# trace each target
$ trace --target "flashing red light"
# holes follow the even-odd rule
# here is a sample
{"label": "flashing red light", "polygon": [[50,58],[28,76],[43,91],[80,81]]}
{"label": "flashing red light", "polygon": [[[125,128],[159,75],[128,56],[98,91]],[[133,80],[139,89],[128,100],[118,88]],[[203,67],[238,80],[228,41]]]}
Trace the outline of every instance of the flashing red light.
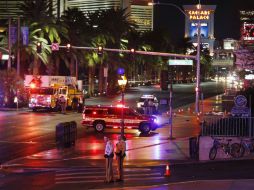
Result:
{"label": "flashing red light", "polygon": [[123,104],[117,104],[117,106],[115,107],[122,108],[125,106]]}
{"label": "flashing red light", "polygon": [[30,88],[35,88],[36,86],[36,84],[34,83],[30,83]]}
{"label": "flashing red light", "polygon": [[93,115],[97,114],[97,112],[95,111],[93,111]]}

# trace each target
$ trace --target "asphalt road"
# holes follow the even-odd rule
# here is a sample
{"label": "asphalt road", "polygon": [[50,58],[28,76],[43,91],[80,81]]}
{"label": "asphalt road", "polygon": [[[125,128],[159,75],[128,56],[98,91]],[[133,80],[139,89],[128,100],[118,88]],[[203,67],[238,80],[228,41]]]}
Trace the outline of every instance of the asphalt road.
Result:
{"label": "asphalt road", "polygon": [[[58,123],[68,121],[76,121],[78,124],[78,137],[97,138],[97,136],[93,130],[87,130],[83,127],[80,124],[82,117],[80,113],[76,113],[70,112],[65,115],[59,113],[55,113],[24,111],[0,111],[0,163],[3,163],[7,161],[26,156],[50,149],[55,147],[55,127]],[[194,84],[175,84],[173,87],[174,91],[173,95],[174,99],[173,104],[174,109],[178,106],[187,104],[193,102],[195,95],[193,91],[194,87]],[[126,93],[126,102],[134,108],[138,99],[142,94],[154,94],[159,99],[168,97],[168,92],[161,91],[158,86],[152,87],[147,87],[130,88]],[[202,87],[205,97],[212,96],[223,91],[223,86],[213,82],[203,83]],[[87,99],[85,104],[92,104],[96,105],[101,104],[113,104],[119,100],[120,96],[113,97],[99,97]],[[137,137],[140,135],[135,131],[129,133],[129,138]],[[113,130],[109,134],[119,133],[119,131]],[[168,109],[167,105],[164,109]]]}

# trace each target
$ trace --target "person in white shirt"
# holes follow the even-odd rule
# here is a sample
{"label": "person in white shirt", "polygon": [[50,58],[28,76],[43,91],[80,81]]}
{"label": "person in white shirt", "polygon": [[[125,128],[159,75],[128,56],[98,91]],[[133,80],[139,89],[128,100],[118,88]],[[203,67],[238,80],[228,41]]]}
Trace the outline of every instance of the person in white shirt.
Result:
{"label": "person in white shirt", "polygon": [[126,144],[125,142],[119,134],[118,138],[118,142],[116,144],[116,150],[115,154],[116,154],[117,165],[118,177],[117,181],[123,181],[124,179],[123,169],[123,165],[124,157],[127,155],[125,154],[126,148]]}
{"label": "person in white shirt", "polygon": [[66,112],[66,100],[64,96],[62,95],[59,100],[60,102],[61,107],[61,111],[64,115]]}
{"label": "person in white shirt", "polygon": [[113,169],[113,164],[114,150],[114,146],[112,142],[109,138],[110,137],[104,137],[104,140],[106,144],[105,147],[105,152],[104,156],[106,160],[106,177],[105,182],[110,183],[110,182],[114,182]]}

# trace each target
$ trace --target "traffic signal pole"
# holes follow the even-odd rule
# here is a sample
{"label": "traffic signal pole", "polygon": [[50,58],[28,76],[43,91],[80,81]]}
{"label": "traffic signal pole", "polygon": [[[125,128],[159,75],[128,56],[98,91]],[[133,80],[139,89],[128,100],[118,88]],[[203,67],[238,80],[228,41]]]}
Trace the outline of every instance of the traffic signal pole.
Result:
{"label": "traffic signal pole", "polygon": [[11,68],[11,18],[9,18],[8,21],[8,51],[9,55],[7,69],[10,70]]}
{"label": "traffic signal pole", "polygon": [[[179,54],[169,53],[158,52],[144,51],[135,51],[135,54],[148,55],[159,56],[170,57],[181,58],[192,59],[196,59],[196,56],[192,55]],[[115,49],[111,48],[103,48],[103,51],[113,52],[126,53],[132,53],[132,50]],[[74,46],[70,46],[74,49],[87,50],[97,51],[99,49],[96,47],[90,47]],[[59,44],[59,48],[66,48],[66,46],[60,46]],[[49,46],[51,46],[50,44]]]}

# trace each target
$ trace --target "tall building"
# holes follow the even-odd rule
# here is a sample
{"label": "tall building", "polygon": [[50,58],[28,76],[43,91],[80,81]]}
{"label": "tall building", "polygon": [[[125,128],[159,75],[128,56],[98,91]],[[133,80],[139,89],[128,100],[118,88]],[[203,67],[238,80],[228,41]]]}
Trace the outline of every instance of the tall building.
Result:
{"label": "tall building", "polygon": [[0,19],[11,17],[17,17],[19,14],[20,13],[19,6],[20,3],[24,1],[22,0],[0,0]]}
{"label": "tall building", "polygon": [[83,12],[93,12],[97,10],[102,10],[115,8],[114,9],[120,8],[124,8],[128,7],[128,5],[127,0],[67,0],[67,7],[76,8],[77,8]]}
{"label": "tall building", "polygon": [[130,15],[130,19],[136,23],[139,28],[137,29],[141,31],[150,30],[154,29],[153,28],[153,6],[148,6],[148,4],[149,0],[98,0],[55,0],[53,1],[59,2],[61,1],[60,6],[62,8],[58,9],[62,12],[61,10],[69,8],[77,8],[83,12],[93,12],[98,10],[113,9],[111,8],[118,9],[116,8],[126,9],[127,11]]}
{"label": "tall building", "polygon": [[185,37],[189,37],[195,46],[197,43],[197,30],[198,22],[200,22],[201,26],[201,42],[204,47],[208,48],[211,54],[213,53],[214,49],[214,40],[215,42],[214,33],[214,14],[216,7],[215,5],[203,5],[202,4],[201,9],[197,9],[197,5],[185,5],[183,6],[185,11],[188,16],[188,19],[186,16],[185,23]]}
{"label": "tall building", "polygon": [[139,27],[138,30],[141,31],[153,30],[153,6],[149,6],[148,3],[150,1],[146,0],[134,0],[131,5],[130,12],[130,19],[134,21],[137,25]]}

